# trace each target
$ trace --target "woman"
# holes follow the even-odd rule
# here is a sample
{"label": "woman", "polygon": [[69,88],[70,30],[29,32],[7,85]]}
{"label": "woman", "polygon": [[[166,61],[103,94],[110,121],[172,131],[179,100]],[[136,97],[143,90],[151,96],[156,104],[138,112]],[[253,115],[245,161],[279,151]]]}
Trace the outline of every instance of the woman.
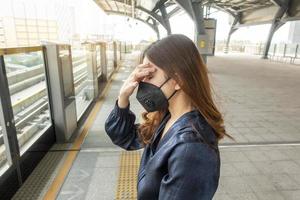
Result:
{"label": "woman", "polygon": [[[135,68],[121,88],[114,107],[105,122],[105,129],[113,143],[127,150],[136,150],[144,148],[138,175],[137,194],[139,200],[205,200],[212,199],[218,187],[220,171],[220,159],[218,145],[218,141],[226,135],[231,138],[226,132],[223,123],[223,118],[213,102],[206,66],[203,62],[195,44],[186,36],[179,34],[173,34],[151,44],[143,53],[141,57],[142,63]],[[147,112],[142,113],[143,123],[135,123],[136,116],[130,109],[129,98],[138,85],[136,97],[139,102]]]}

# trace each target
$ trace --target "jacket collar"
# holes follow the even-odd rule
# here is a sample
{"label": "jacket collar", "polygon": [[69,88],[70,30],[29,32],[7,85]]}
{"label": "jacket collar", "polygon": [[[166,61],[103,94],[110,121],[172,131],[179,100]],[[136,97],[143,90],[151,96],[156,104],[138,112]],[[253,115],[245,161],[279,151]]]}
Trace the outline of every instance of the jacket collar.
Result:
{"label": "jacket collar", "polygon": [[160,124],[156,130],[154,137],[151,143],[150,144],[150,148],[153,154],[154,154],[154,147],[155,149],[155,153],[159,148],[159,147],[167,141],[175,133],[181,129],[182,129],[189,126],[188,121],[192,118],[196,117],[196,115],[195,114],[199,111],[197,110],[193,110],[185,113],[178,118],[172,125],[168,130],[163,138],[159,141],[158,140],[162,133],[163,129],[170,118],[171,116],[169,111],[168,109],[162,120]]}

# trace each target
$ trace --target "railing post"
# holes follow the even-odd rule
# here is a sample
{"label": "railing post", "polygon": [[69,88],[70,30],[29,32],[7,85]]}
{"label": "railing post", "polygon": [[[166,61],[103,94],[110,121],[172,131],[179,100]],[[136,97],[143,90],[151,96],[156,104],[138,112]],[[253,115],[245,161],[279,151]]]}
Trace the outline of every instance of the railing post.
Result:
{"label": "railing post", "polygon": [[122,60],[122,42],[119,42],[119,48],[120,56],[120,60]]}
{"label": "railing post", "polygon": [[283,56],[284,58],[286,54],[286,50],[287,44],[284,44],[284,49]]}
{"label": "railing post", "polygon": [[101,73],[102,81],[105,81],[103,82],[107,81],[108,77],[107,76],[107,58],[106,54],[107,44],[103,42],[101,42],[101,68],[102,72]]}
{"label": "railing post", "polygon": [[117,45],[116,41],[113,41],[113,52],[114,58],[113,56],[114,69],[118,68],[117,67],[117,63],[118,65],[117,61],[118,63],[117,52]]}
{"label": "railing post", "polygon": [[86,53],[87,59],[87,73],[88,89],[87,87],[89,99],[92,99],[98,96],[98,88],[97,73],[96,54],[96,48],[95,44],[89,43],[86,44],[87,55]]}
{"label": "railing post", "polygon": [[8,164],[13,166],[16,167],[18,182],[17,184],[20,186],[22,185],[22,180],[19,161],[20,159],[20,151],[17,136],[14,118],[11,99],[9,90],[9,86],[6,74],[6,70],[4,60],[4,56],[0,55],[0,92],[1,90],[0,97],[0,118],[1,116],[0,122],[2,129],[3,136],[7,158]]}
{"label": "railing post", "polygon": [[63,143],[68,142],[77,127],[77,117],[76,104],[74,83],[73,70],[72,60],[71,53],[71,49],[70,45],[65,45],[51,44],[45,44],[45,52],[47,59],[47,64],[46,68],[47,72],[49,81],[51,97],[51,105],[53,114],[53,118],[57,143]]}

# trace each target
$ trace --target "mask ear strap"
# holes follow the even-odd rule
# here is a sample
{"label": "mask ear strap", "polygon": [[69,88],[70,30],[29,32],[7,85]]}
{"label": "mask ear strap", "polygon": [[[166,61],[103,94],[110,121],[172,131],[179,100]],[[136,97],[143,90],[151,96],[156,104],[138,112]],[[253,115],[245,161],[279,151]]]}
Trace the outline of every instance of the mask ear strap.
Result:
{"label": "mask ear strap", "polygon": [[179,90],[175,90],[172,95],[167,99],[169,100],[173,95],[174,97],[175,93]]}
{"label": "mask ear strap", "polygon": [[172,78],[170,77],[168,77],[161,85],[159,88],[160,88],[170,79]]}

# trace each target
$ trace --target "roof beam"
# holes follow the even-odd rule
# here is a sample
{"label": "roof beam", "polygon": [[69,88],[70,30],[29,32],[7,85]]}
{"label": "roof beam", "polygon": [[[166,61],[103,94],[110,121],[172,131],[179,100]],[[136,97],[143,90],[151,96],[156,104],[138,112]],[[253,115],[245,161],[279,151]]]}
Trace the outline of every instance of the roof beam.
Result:
{"label": "roof beam", "polygon": [[100,3],[100,0],[95,0],[96,4],[104,11],[106,9],[104,8],[102,3]]}
{"label": "roof beam", "polygon": [[237,14],[234,10],[234,12],[225,8],[223,8],[215,4],[212,4],[211,7],[213,7],[217,9],[227,13],[233,17],[235,18],[237,15]]}
{"label": "roof beam", "polygon": [[115,5],[117,9],[117,11],[120,11],[118,6],[116,2],[117,1],[113,1],[115,2]]}
{"label": "roof beam", "polygon": [[165,5],[163,4],[169,0],[161,0],[159,1],[158,1],[152,10],[152,12],[154,12],[160,8],[160,7]]}
{"label": "roof beam", "polygon": [[193,19],[195,18],[193,14],[193,10],[191,5],[191,1],[190,0],[184,1],[174,0],[177,4],[178,5],[184,10],[188,13],[187,14],[191,17],[191,19],[195,20]]}
{"label": "roof beam", "polygon": [[161,5],[163,6],[159,7],[159,9],[161,13],[164,23],[166,27],[167,33],[169,36],[171,33],[171,27],[169,21],[169,17],[168,19],[165,5]]}
{"label": "roof beam", "polygon": [[107,0],[105,0],[105,2],[112,11],[112,8],[110,4],[110,2],[109,4]]}
{"label": "roof beam", "polygon": [[289,0],[285,1],[286,0],[270,0],[270,1],[279,7],[288,7]]}
{"label": "roof beam", "polygon": [[177,6],[178,7],[176,7],[167,14],[167,18],[169,19],[170,18],[176,14],[181,10],[181,8]]}
{"label": "roof beam", "polygon": [[168,29],[166,24],[162,16],[160,16],[154,12],[152,11],[150,11],[140,6],[136,6],[136,8],[146,13],[151,17],[160,23],[166,30]]}

